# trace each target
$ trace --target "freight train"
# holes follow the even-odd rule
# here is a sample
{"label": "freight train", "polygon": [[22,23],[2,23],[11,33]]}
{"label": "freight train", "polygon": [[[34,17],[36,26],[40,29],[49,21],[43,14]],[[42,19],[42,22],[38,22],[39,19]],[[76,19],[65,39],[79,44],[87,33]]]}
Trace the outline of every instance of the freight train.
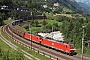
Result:
{"label": "freight train", "polygon": [[[25,32],[19,30],[15,28],[14,29],[13,23],[17,22],[18,21],[14,21],[14,22],[11,23],[13,24],[9,24],[9,27],[11,30],[13,32],[21,37],[22,37],[28,40],[31,40],[39,44],[49,47],[53,48],[57,50],[61,51],[70,55],[75,55],[76,54],[75,49],[73,44],[67,43],[64,41],[60,41],[48,38],[45,38],[39,35],[35,35]],[[20,21],[19,20],[19,22],[20,22]]]}

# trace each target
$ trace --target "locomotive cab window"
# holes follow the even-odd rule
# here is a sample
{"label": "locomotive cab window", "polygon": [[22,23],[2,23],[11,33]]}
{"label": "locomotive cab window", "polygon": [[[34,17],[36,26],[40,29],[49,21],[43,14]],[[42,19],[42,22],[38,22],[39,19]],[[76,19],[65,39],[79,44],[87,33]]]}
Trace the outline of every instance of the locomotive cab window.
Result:
{"label": "locomotive cab window", "polygon": [[70,45],[70,49],[73,49],[75,47],[72,45]]}

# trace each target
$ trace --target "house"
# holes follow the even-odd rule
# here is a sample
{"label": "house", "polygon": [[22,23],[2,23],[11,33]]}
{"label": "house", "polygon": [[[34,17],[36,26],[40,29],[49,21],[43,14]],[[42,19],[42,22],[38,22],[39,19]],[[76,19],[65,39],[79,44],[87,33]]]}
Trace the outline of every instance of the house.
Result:
{"label": "house", "polygon": [[57,2],[55,2],[54,5],[54,7],[59,7],[61,5]]}
{"label": "house", "polygon": [[59,8],[60,6],[61,5],[57,2],[56,1],[53,5],[53,9]]}

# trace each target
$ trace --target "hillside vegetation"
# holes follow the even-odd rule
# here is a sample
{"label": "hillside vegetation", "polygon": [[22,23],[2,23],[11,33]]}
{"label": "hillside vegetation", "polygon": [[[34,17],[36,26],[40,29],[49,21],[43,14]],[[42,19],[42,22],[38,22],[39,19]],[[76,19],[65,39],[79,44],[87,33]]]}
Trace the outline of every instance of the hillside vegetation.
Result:
{"label": "hillside vegetation", "polygon": [[[53,20],[48,19],[48,20],[42,20],[41,22],[39,19],[38,21],[36,20],[35,21],[37,21],[38,23],[35,23],[35,22],[33,24],[30,22],[31,25],[31,28],[30,29],[32,30],[32,32],[34,32],[34,33],[38,33],[38,32],[51,32],[52,31],[52,27],[54,27],[54,30],[53,31],[58,31],[58,30],[61,31],[63,34],[64,35],[64,40],[73,43],[76,49],[77,53],[81,54],[81,49],[82,49],[82,35],[83,35],[83,29],[82,26],[87,26],[85,27],[85,31],[84,31],[84,41],[87,41],[90,40],[90,17],[82,16],[82,15],[79,15],[80,17],[75,17],[75,16],[71,18],[66,16],[60,16],[60,15],[59,16],[54,16],[55,15],[49,14],[52,15],[52,17],[54,17]],[[90,46],[87,43],[84,43],[84,53],[85,55],[90,57],[90,53],[89,52],[90,50],[89,49],[90,49]],[[48,17],[50,18],[51,16]],[[39,20],[40,22],[38,22]],[[76,15],[77,16],[77,15]],[[51,18],[52,19],[52,18]]]}

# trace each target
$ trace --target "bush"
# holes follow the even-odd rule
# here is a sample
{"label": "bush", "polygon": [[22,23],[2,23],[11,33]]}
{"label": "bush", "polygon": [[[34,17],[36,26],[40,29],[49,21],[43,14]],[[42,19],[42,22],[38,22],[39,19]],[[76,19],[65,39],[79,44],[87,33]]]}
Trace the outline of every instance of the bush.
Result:
{"label": "bush", "polygon": [[29,30],[29,28],[28,24],[24,24],[23,26],[28,32]]}

